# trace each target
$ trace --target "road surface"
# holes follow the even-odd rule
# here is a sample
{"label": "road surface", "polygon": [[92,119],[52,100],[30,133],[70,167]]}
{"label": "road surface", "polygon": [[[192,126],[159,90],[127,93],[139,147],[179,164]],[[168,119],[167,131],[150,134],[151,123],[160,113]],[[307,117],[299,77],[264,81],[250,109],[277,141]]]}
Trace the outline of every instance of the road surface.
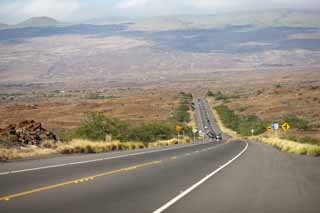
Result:
{"label": "road surface", "polygon": [[320,182],[320,159],[280,152],[272,147],[258,143],[249,143],[242,141],[235,141],[227,144],[207,141],[206,143],[197,143],[181,146],[181,145],[157,149],[151,149],[90,155],[81,155],[4,163],[0,164],[0,212],[48,212],[135,212],[140,213],[151,212],[220,212],[306,212],[311,213],[319,212]]}

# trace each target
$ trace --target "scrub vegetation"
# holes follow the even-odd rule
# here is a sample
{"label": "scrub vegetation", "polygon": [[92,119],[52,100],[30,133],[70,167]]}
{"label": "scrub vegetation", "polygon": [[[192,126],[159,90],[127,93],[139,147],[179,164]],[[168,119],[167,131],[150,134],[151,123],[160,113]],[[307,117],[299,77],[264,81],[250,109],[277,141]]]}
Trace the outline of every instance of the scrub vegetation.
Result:
{"label": "scrub vegetation", "polygon": [[[262,120],[255,115],[239,115],[237,114],[227,106],[225,105],[219,105],[221,106],[216,106],[215,109],[218,113],[222,121],[226,127],[238,133],[243,136],[248,136],[253,134],[256,135],[264,133],[266,130],[266,126],[267,126],[266,122]],[[252,134],[251,130],[255,130]]]}
{"label": "scrub vegetation", "polygon": [[[193,95],[184,93],[178,93],[179,104],[168,119],[162,122],[152,122],[136,125],[132,125],[117,118],[110,117],[98,112],[92,112],[86,113],[84,118],[81,122],[79,127],[69,130],[63,130],[55,131],[59,138],[59,142],[49,141],[42,142],[40,146],[27,146],[23,148],[17,147],[8,149],[4,147],[0,149],[0,159],[2,161],[15,159],[35,157],[53,154],[95,153],[100,153],[117,150],[130,150],[148,148],[167,146],[175,144],[185,144],[191,141],[189,136],[192,136],[192,128],[189,124],[191,118],[189,110]],[[177,134],[175,128],[177,124],[183,126],[183,136],[176,138]]]}
{"label": "scrub vegetation", "polygon": [[[320,156],[320,141],[317,139],[309,137],[305,137],[287,136],[285,138],[281,138],[277,136],[266,133],[244,138],[243,136],[247,136],[247,132],[241,133],[241,129],[243,129],[238,126],[244,125],[245,126],[249,125],[250,127],[252,121],[257,122],[257,119],[246,119],[246,117],[241,116],[237,115],[231,110],[227,107],[223,105],[214,107],[213,113],[221,130],[226,134],[230,135],[235,139],[248,139],[252,141],[261,141],[262,143],[269,144],[273,146],[282,151],[291,153],[300,154],[311,156]],[[291,115],[284,118],[283,120],[292,122],[295,128],[306,128],[306,122],[302,119],[301,119]],[[241,120],[244,120],[244,124],[242,124]],[[260,121],[258,123],[262,124],[264,122]],[[292,121],[297,121],[293,123]]]}

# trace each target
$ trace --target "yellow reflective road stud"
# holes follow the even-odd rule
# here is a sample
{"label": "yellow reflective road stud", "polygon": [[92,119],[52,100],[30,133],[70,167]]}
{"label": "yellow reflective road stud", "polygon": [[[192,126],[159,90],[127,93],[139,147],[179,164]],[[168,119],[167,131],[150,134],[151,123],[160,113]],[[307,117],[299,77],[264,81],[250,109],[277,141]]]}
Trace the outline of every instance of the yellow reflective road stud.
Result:
{"label": "yellow reflective road stud", "polygon": [[281,127],[282,127],[283,131],[288,131],[290,129],[290,125],[287,123],[283,123]]}

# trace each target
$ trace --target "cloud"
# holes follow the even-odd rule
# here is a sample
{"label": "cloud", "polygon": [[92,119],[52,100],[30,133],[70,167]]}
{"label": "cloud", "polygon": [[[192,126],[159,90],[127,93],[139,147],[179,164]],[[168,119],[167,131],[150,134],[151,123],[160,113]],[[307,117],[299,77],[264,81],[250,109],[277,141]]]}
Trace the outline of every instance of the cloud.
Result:
{"label": "cloud", "polygon": [[83,20],[95,17],[112,15],[115,16],[130,16],[134,15],[145,16],[172,15],[181,14],[207,14],[221,12],[226,12],[244,10],[285,9],[311,9],[315,10],[320,9],[320,0],[270,0],[266,1],[260,0],[0,0],[0,22],[13,22],[20,21],[27,18],[37,16],[48,16],[65,21],[72,21]]}
{"label": "cloud", "polygon": [[31,17],[42,16],[48,16],[59,19],[64,19],[69,17],[80,8],[80,2],[77,0],[28,0],[22,1],[17,0],[15,1],[9,1],[3,5],[0,5],[1,18],[6,16],[8,20],[9,19],[23,19]]}
{"label": "cloud", "polygon": [[258,0],[122,0],[117,4],[116,8],[123,11],[130,12],[140,13],[141,15],[146,14],[157,14],[165,12],[194,13],[199,13],[203,12],[210,13],[229,11],[263,9],[284,9],[282,8],[291,9],[320,9],[320,0],[270,0],[266,1]]}
{"label": "cloud", "polygon": [[147,3],[151,1],[149,0],[125,0],[127,1],[123,1],[117,4],[116,5],[115,7],[119,9],[125,9],[134,7],[143,6],[147,4]]}

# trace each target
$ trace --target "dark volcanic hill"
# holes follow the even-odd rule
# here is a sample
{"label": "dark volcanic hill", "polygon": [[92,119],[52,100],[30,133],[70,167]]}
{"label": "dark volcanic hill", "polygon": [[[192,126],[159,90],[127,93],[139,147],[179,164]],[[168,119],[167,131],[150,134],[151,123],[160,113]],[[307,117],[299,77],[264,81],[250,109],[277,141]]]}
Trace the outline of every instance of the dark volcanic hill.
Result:
{"label": "dark volcanic hill", "polygon": [[48,17],[34,17],[27,19],[27,20],[20,23],[15,26],[20,27],[43,27],[54,26],[58,26],[62,24],[62,23],[52,18]]}

